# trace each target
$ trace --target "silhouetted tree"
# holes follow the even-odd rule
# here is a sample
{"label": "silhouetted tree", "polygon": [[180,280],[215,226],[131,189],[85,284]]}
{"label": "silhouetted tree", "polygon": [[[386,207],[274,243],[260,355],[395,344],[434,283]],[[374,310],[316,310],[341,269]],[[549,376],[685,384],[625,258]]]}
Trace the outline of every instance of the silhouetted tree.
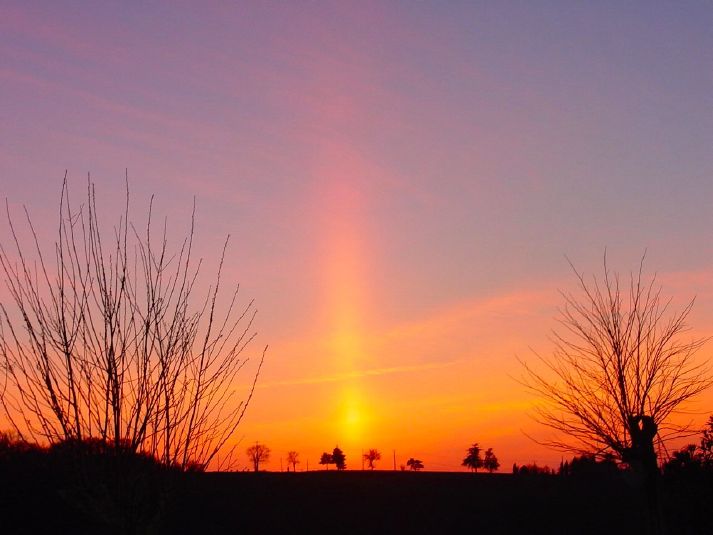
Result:
{"label": "silhouetted tree", "polygon": [[478,469],[483,467],[483,460],[481,456],[481,450],[478,444],[474,443],[467,451],[467,456],[463,459],[462,465],[468,468],[472,471],[477,472]]}
{"label": "silhouetted tree", "polygon": [[332,454],[325,452],[321,455],[319,462],[320,465],[325,465],[327,470],[329,470],[329,465],[334,463],[333,459]]}
{"label": "silhouetted tree", "polygon": [[332,453],[331,458],[332,456],[332,461],[335,465],[338,470],[346,470],[346,458],[344,453],[339,447],[335,447]]}
{"label": "silhouetted tree", "polygon": [[407,461],[406,466],[408,466],[410,470],[414,471],[418,471],[424,468],[424,465],[422,461],[417,459],[411,458]]}
{"label": "silhouetted tree", "polygon": [[690,444],[673,453],[663,466],[664,474],[677,476],[681,475],[692,474],[699,472],[713,472],[713,417],[710,416],[702,432],[701,440],[699,444]]}
{"label": "silhouetted tree", "polygon": [[292,467],[292,471],[296,473],[296,464],[300,463],[299,459],[299,455],[298,452],[294,451],[289,451],[287,454],[287,458],[288,470],[289,472],[289,468],[290,464]]}
{"label": "silhouetted tree", "polygon": [[701,454],[703,462],[713,469],[713,416],[710,416],[703,430],[700,445]]}
{"label": "silhouetted tree", "polygon": [[[207,465],[235,432],[251,398],[262,360],[251,383],[240,402],[238,374],[245,366],[244,350],[255,334],[251,332],[255,313],[252,301],[241,310],[236,307],[237,288],[229,293],[225,305],[218,303],[223,291],[222,270],[226,241],[214,283],[202,297],[196,298],[196,286],[201,262],[193,259],[194,216],[177,252],[169,251],[166,226],[157,233],[152,225],[152,200],[147,207],[147,223],[141,232],[130,223],[128,186],[123,214],[110,232],[101,231],[93,182],[88,182],[86,204],[76,210],[71,204],[65,175],[59,205],[57,237],[49,249],[43,248],[26,209],[25,232],[19,232],[8,209],[12,248],[0,247],[0,266],[11,304],[0,304],[0,382],[7,387],[0,401],[5,416],[21,439],[41,444],[94,439],[136,452],[149,453],[166,465],[182,467]],[[30,247],[22,244],[21,235],[30,235]]]}
{"label": "silhouetted tree", "polygon": [[538,370],[523,362],[526,373],[525,384],[545,402],[537,411],[537,420],[558,432],[560,436],[544,442],[554,447],[582,454],[612,453],[641,473],[653,478],[658,471],[654,440],[665,441],[688,431],[670,420],[670,416],[686,402],[711,385],[710,367],[698,362],[695,357],[705,339],[682,340],[693,301],[678,312],[669,313],[669,300],[663,298],[654,277],[647,281],[643,275],[643,257],[638,271],[623,288],[618,276],[609,272],[605,254],[603,279],[594,277],[589,283],[573,266],[579,285],[580,295],[562,292],[565,302],[559,321],[563,329],[553,334],[555,349],[551,357],[538,357],[542,369]]}
{"label": "silhouetted tree", "polygon": [[643,274],[643,257],[636,273],[621,287],[618,274],[610,273],[604,254],[604,276],[588,281],[572,266],[578,281],[579,295],[562,292],[565,303],[559,321],[563,329],[553,334],[555,348],[551,357],[538,356],[541,370],[522,362],[526,372],[524,384],[544,401],[535,414],[538,421],[556,431],[558,435],[542,443],[580,454],[612,454],[631,467],[645,496],[648,509],[649,530],[655,534],[662,530],[658,485],[659,473],[656,443],[663,445],[667,440],[689,434],[689,428],[672,422],[671,415],[712,384],[710,365],[697,361],[696,354],[706,340],[701,338],[683,339],[693,300],[677,312],[669,312],[670,300],[663,298],[653,276],[647,281]]}
{"label": "silhouetted tree", "polygon": [[482,465],[486,470],[491,473],[499,468],[500,464],[492,449],[493,448],[488,448],[485,453]]}
{"label": "silhouetted tree", "polygon": [[254,471],[258,473],[260,464],[263,463],[268,462],[270,458],[271,451],[269,447],[263,444],[256,443],[248,448],[247,447],[246,453],[251,462],[252,462]]}
{"label": "silhouetted tree", "polygon": [[367,461],[370,470],[374,470],[374,463],[381,459],[381,453],[376,449],[369,449],[363,456],[364,460]]}

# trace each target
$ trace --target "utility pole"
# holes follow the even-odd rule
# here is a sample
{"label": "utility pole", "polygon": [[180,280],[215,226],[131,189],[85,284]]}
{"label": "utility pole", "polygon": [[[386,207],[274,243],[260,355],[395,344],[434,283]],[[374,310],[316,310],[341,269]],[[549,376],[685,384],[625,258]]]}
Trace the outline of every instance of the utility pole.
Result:
{"label": "utility pole", "polygon": [[365,468],[364,463],[364,457],[363,448],[361,451],[361,456],[362,470],[363,472]]}
{"label": "utility pole", "polygon": [[396,453],[394,448],[393,453],[393,470],[396,471]]}

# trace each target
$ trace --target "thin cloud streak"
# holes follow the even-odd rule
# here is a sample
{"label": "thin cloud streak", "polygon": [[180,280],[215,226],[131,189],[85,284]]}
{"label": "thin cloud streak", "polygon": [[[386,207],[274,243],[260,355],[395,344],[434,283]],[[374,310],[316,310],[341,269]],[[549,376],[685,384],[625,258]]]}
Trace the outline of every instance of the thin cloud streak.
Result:
{"label": "thin cloud streak", "polygon": [[297,379],[291,379],[258,384],[257,388],[272,388],[278,386],[307,385],[316,384],[339,382],[368,377],[380,376],[384,375],[441,369],[462,363],[462,360],[451,361],[438,363],[431,363],[370,369],[330,375],[319,377],[313,377]]}

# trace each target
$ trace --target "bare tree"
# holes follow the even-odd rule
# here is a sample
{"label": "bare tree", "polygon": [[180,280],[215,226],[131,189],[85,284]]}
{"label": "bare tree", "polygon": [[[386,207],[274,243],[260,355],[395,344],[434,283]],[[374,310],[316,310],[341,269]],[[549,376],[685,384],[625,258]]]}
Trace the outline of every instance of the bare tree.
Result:
{"label": "bare tree", "polygon": [[525,384],[545,402],[536,412],[537,420],[562,435],[544,442],[557,448],[581,454],[614,454],[622,461],[634,463],[656,463],[655,454],[652,460],[654,437],[661,446],[669,439],[689,433],[689,427],[672,422],[670,417],[688,401],[712,385],[710,367],[696,358],[696,353],[707,340],[702,338],[682,339],[688,329],[687,319],[693,305],[693,299],[678,312],[669,311],[671,299],[664,299],[654,277],[646,280],[643,274],[643,257],[637,273],[632,274],[627,284],[622,288],[619,275],[610,273],[605,254],[603,279],[593,278],[589,282],[572,266],[579,284],[579,295],[562,292],[565,303],[559,319],[561,329],[553,333],[554,351],[551,357],[538,356],[538,368],[523,362],[526,371]]}
{"label": "bare tree", "polygon": [[671,299],[664,298],[654,277],[644,278],[642,259],[637,272],[631,274],[628,281],[622,284],[619,275],[610,273],[605,254],[603,278],[587,279],[572,266],[578,281],[579,294],[561,292],[565,303],[560,312],[560,330],[553,333],[554,351],[550,357],[538,356],[538,366],[523,363],[526,374],[523,383],[543,401],[536,411],[536,419],[556,432],[555,436],[541,443],[579,454],[612,455],[630,466],[638,477],[648,504],[650,531],[656,533],[662,530],[658,493],[658,463],[656,445],[662,453],[668,440],[690,434],[691,423],[677,423],[672,416],[683,410],[688,402],[712,384],[711,369],[708,363],[697,358],[697,353],[707,339],[686,337],[688,317],[693,305],[693,299],[679,311],[670,311]]}
{"label": "bare tree", "polygon": [[65,175],[59,205],[57,237],[50,251],[43,247],[26,208],[26,224],[31,246],[24,245],[8,206],[7,214],[13,247],[9,250],[0,244],[0,265],[11,300],[0,305],[0,358],[5,388],[1,401],[4,414],[21,439],[47,443],[94,438],[132,451],[149,453],[165,464],[179,467],[206,466],[232,437],[250,401],[265,353],[261,356],[255,374],[241,395],[237,379],[246,362],[245,349],[254,338],[253,325],[256,312],[252,301],[240,309],[237,304],[238,286],[229,291],[226,302],[219,303],[223,290],[221,277],[228,239],[224,246],[214,283],[197,302],[195,293],[201,262],[193,259],[194,214],[187,234],[176,252],[169,251],[166,222],[157,234],[152,223],[152,199],[147,208],[147,223],[141,232],[129,220],[128,180],[124,212],[110,234],[100,230],[94,184],[88,181],[85,205],[73,208]]}
{"label": "bare tree", "polygon": [[291,464],[292,468],[292,472],[296,472],[296,464],[300,464],[299,457],[299,453],[295,451],[289,451],[287,454],[287,458],[288,470],[289,472],[289,467]]}
{"label": "bare tree", "polygon": [[257,472],[259,471],[259,467],[261,463],[265,463],[269,461],[271,451],[269,447],[263,444],[257,443],[247,448],[246,453],[248,457],[253,464],[254,471]]}
{"label": "bare tree", "polygon": [[363,456],[364,460],[367,461],[369,469],[372,470],[374,469],[375,462],[381,459],[381,453],[376,449],[369,449]]}

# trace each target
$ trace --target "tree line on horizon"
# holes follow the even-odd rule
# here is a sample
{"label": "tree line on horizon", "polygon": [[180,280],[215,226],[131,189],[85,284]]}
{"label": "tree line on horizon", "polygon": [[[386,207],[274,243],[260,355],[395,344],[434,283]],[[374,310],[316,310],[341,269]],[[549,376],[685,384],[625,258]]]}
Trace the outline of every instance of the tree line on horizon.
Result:
{"label": "tree line on horizon", "polygon": [[[467,449],[467,454],[462,462],[463,466],[474,472],[481,468],[491,473],[499,469],[500,464],[492,448],[488,448],[482,457],[480,446],[476,443]],[[246,449],[246,454],[255,472],[260,471],[260,465],[266,463],[270,460],[271,450],[267,445],[257,442]],[[338,471],[346,470],[346,455],[337,445],[331,453],[323,451],[317,464],[324,466],[327,471],[333,463]],[[375,448],[369,448],[362,456],[363,461],[367,463],[368,469],[374,471],[377,462],[381,459],[381,452]],[[401,465],[401,470],[419,471],[425,468],[422,460],[411,457],[407,461],[405,465]],[[287,471],[296,471],[296,465],[300,463],[298,451],[287,451]]]}

